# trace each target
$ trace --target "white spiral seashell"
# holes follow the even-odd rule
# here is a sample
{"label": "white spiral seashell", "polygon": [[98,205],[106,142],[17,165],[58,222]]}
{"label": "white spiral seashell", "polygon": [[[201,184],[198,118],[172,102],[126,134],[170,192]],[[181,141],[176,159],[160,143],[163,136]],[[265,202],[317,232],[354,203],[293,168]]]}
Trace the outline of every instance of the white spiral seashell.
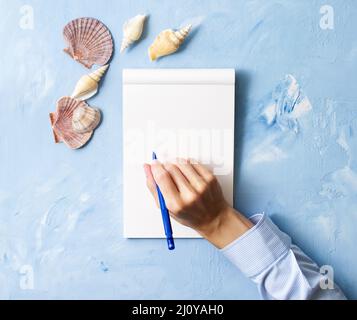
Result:
{"label": "white spiral seashell", "polygon": [[145,21],[147,16],[145,15],[138,15],[136,16],[125,23],[123,29],[123,34],[124,34],[120,52],[123,53],[128,47],[141,38],[144,29]]}

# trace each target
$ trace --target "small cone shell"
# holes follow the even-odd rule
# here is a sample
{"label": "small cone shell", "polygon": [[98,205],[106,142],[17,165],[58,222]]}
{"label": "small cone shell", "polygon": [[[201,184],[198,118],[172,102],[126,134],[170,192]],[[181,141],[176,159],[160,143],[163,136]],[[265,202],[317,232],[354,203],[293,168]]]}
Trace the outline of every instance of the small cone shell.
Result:
{"label": "small cone shell", "polygon": [[180,47],[187,37],[192,27],[193,26],[189,25],[184,28],[180,30],[176,31],[170,30],[172,29],[165,30],[158,35],[154,42],[149,49],[149,56],[152,62],[161,57],[169,55],[176,52]]}
{"label": "small cone shell", "polygon": [[108,65],[106,65],[102,67],[90,74],[89,73],[89,77],[90,77],[99,83],[105,74],[109,67],[109,63]]}
{"label": "small cone shell", "polygon": [[94,72],[90,74],[83,76],[78,82],[71,97],[75,99],[81,100],[83,101],[88,99],[94,96],[98,91],[99,83],[109,67],[109,65],[107,65],[100,68]]}
{"label": "small cone shell", "polygon": [[86,106],[81,106],[76,109],[73,114],[72,121],[72,127],[75,132],[81,134],[94,131],[98,126],[101,120],[101,114],[99,110],[100,109],[93,108]]}
{"label": "small cone shell", "polygon": [[128,47],[141,38],[144,28],[146,17],[146,15],[137,15],[137,16],[131,19],[124,24],[123,31],[123,39],[120,52],[123,53]]}

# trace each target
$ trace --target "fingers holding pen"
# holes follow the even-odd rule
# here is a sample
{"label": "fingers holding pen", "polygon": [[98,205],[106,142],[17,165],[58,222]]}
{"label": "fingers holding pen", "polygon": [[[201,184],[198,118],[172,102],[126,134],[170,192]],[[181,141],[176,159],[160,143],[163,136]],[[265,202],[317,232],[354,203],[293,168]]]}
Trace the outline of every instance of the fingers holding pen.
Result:
{"label": "fingers holding pen", "polygon": [[151,166],[151,170],[154,180],[159,187],[165,199],[168,210],[174,212],[177,206],[181,203],[180,193],[176,185],[172,176],[159,161],[154,161]]}
{"label": "fingers holding pen", "polygon": [[190,162],[190,161],[184,159],[178,158],[176,162],[177,166],[188,181],[190,184],[194,189],[196,192],[201,193],[205,190],[206,186],[206,182],[205,181]]}
{"label": "fingers holding pen", "polygon": [[215,177],[213,173],[205,166],[201,164],[193,159],[190,159],[189,162],[202,179],[207,183],[213,183],[211,182],[215,180]]}
{"label": "fingers holding pen", "polygon": [[181,195],[183,195],[189,192],[193,191],[192,187],[187,179],[176,164],[172,163],[166,163],[163,165],[166,171],[168,171],[177,188]]}
{"label": "fingers holding pen", "polygon": [[211,172],[203,166],[189,160],[177,159],[175,163],[167,163],[163,164],[156,160],[150,165],[145,165],[144,167],[147,177],[147,184],[157,203],[158,201],[157,189],[156,185],[158,185],[165,199],[167,207],[171,213],[176,214],[186,211],[191,207],[212,196],[217,191],[214,184],[215,178]]}

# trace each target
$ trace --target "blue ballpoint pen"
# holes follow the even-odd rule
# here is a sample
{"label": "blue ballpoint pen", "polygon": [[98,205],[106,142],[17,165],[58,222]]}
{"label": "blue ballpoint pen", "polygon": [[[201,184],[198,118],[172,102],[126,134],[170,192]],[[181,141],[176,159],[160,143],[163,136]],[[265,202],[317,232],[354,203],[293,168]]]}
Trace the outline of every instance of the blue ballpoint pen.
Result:
{"label": "blue ballpoint pen", "polygon": [[[160,189],[156,184],[158,196],[162,215],[163,222],[169,250],[174,250],[175,246],[173,236],[172,227],[169,212],[166,206],[164,198]],[[157,160],[157,157],[155,151],[153,154],[153,160]]]}

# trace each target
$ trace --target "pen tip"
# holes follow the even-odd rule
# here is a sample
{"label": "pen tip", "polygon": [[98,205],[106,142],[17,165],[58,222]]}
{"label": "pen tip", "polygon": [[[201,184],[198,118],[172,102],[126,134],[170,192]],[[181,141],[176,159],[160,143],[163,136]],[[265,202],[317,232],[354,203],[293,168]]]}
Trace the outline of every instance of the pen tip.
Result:
{"label": "pen tip", "polygon": [[155,152],[154,151],[152,156],[153,160],[157,160],[157,156]]}

